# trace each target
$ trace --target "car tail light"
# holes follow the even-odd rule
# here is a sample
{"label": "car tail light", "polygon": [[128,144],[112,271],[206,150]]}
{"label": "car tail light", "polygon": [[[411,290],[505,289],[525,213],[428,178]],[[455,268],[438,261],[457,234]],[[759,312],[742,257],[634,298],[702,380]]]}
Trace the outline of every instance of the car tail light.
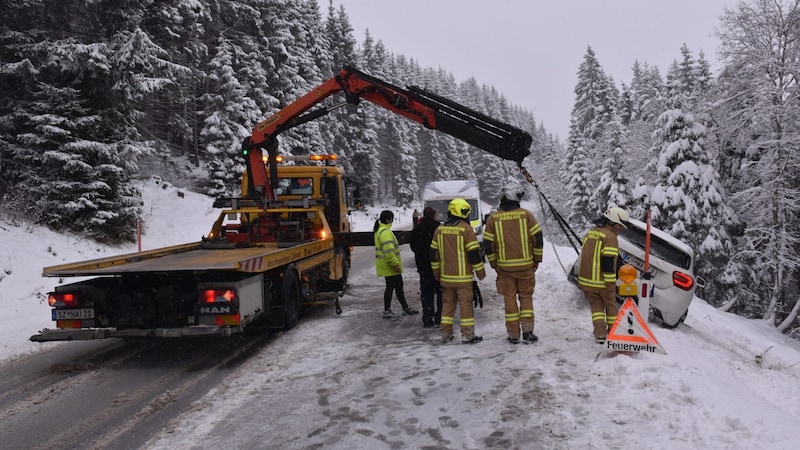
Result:
{"label": "car tail light", "polygon": [[675,271],[673,274],[673,281],[674,285],[684,290],[688,291],[693,287],[694,283],[694,279],[689,275],[679,271]]}
{"label": "car tail light", "polygon": [[51,307],[70,308],[79,306],[78,295],[74,293],[62,293],[54,292],[49,294],[48,295],[48,303]]}
{"label": "car tail light", "polygon": [[234,290],[230,289],[208,289],[200,291],[200,303],[219,303],[232,302],[236,299],[236,294]]}

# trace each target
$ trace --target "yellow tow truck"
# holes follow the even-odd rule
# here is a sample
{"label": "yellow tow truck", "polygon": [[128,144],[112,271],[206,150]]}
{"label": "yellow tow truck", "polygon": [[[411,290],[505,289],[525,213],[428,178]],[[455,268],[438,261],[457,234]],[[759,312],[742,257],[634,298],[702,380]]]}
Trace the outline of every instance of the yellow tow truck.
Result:
{"label": "yellow tow truck", "polygon": [[[236,334],[248,327],[291,328],[297,324],[303,305],[334,301],[338,313],[342,312],[338,301],[347,287],[352,245],[372,245],[372,232],[351,232],[349,214],[355,203],[343,169],[334,165],[335,155],[313,155],[303,158],[279,155],[277,136],[282,132],[323,116],[347,103],[358,104],[362,99],[506,159],[515,161],[523,172],[522,161],[528,154],[532,139],[528,133],[417,87],[402,89],[347,66],[342,71],[259,124],[241,146],[246,165],[240,197],[220,199],[214,205],[222,209],[210,232],[200,242],[43,268],[44,277],[95,277],[58,287],[47,296],[55,326],[30,337],[34,342],[136,337],[174,337]],[[346,102],[330,106],[321,105],[326,98],[342,92]],[[291,159],[295,165],[280,164]]]}

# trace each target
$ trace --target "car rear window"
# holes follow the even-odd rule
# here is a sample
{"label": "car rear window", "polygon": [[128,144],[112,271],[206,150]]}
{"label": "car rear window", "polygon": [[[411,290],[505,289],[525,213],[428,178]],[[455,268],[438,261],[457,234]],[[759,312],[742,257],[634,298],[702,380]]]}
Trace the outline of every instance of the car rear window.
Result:
{"label": "car rear window", "polygon": [[[691,256],[651,233],[650,252],[651,255],[686,270],[690,269],[691,265]],[[620,232],[620,237],[630,242],[644,251],[645,245],[645,231],[632,226]]]}

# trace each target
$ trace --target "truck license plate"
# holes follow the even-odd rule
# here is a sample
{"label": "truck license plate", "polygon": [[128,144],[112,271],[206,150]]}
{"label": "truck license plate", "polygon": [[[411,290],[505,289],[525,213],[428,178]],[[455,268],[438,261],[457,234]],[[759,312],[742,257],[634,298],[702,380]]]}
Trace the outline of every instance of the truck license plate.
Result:
{"label": "truck license plate", "polygon": [[52,320],[66,320],[89,319],[94,319],[94,310],[90,308],[86,308],[82,309],[52,309]]}

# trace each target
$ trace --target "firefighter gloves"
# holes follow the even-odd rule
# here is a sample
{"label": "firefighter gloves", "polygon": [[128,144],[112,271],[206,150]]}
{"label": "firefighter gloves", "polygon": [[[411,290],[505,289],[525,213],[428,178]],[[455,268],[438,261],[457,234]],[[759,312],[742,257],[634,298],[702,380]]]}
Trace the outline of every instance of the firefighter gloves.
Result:
{"label": "firefighter gloves", "polygon": [[477,281],[473,280],[473,305],[474,307],[478,307],[483,308],[483,300]]}

